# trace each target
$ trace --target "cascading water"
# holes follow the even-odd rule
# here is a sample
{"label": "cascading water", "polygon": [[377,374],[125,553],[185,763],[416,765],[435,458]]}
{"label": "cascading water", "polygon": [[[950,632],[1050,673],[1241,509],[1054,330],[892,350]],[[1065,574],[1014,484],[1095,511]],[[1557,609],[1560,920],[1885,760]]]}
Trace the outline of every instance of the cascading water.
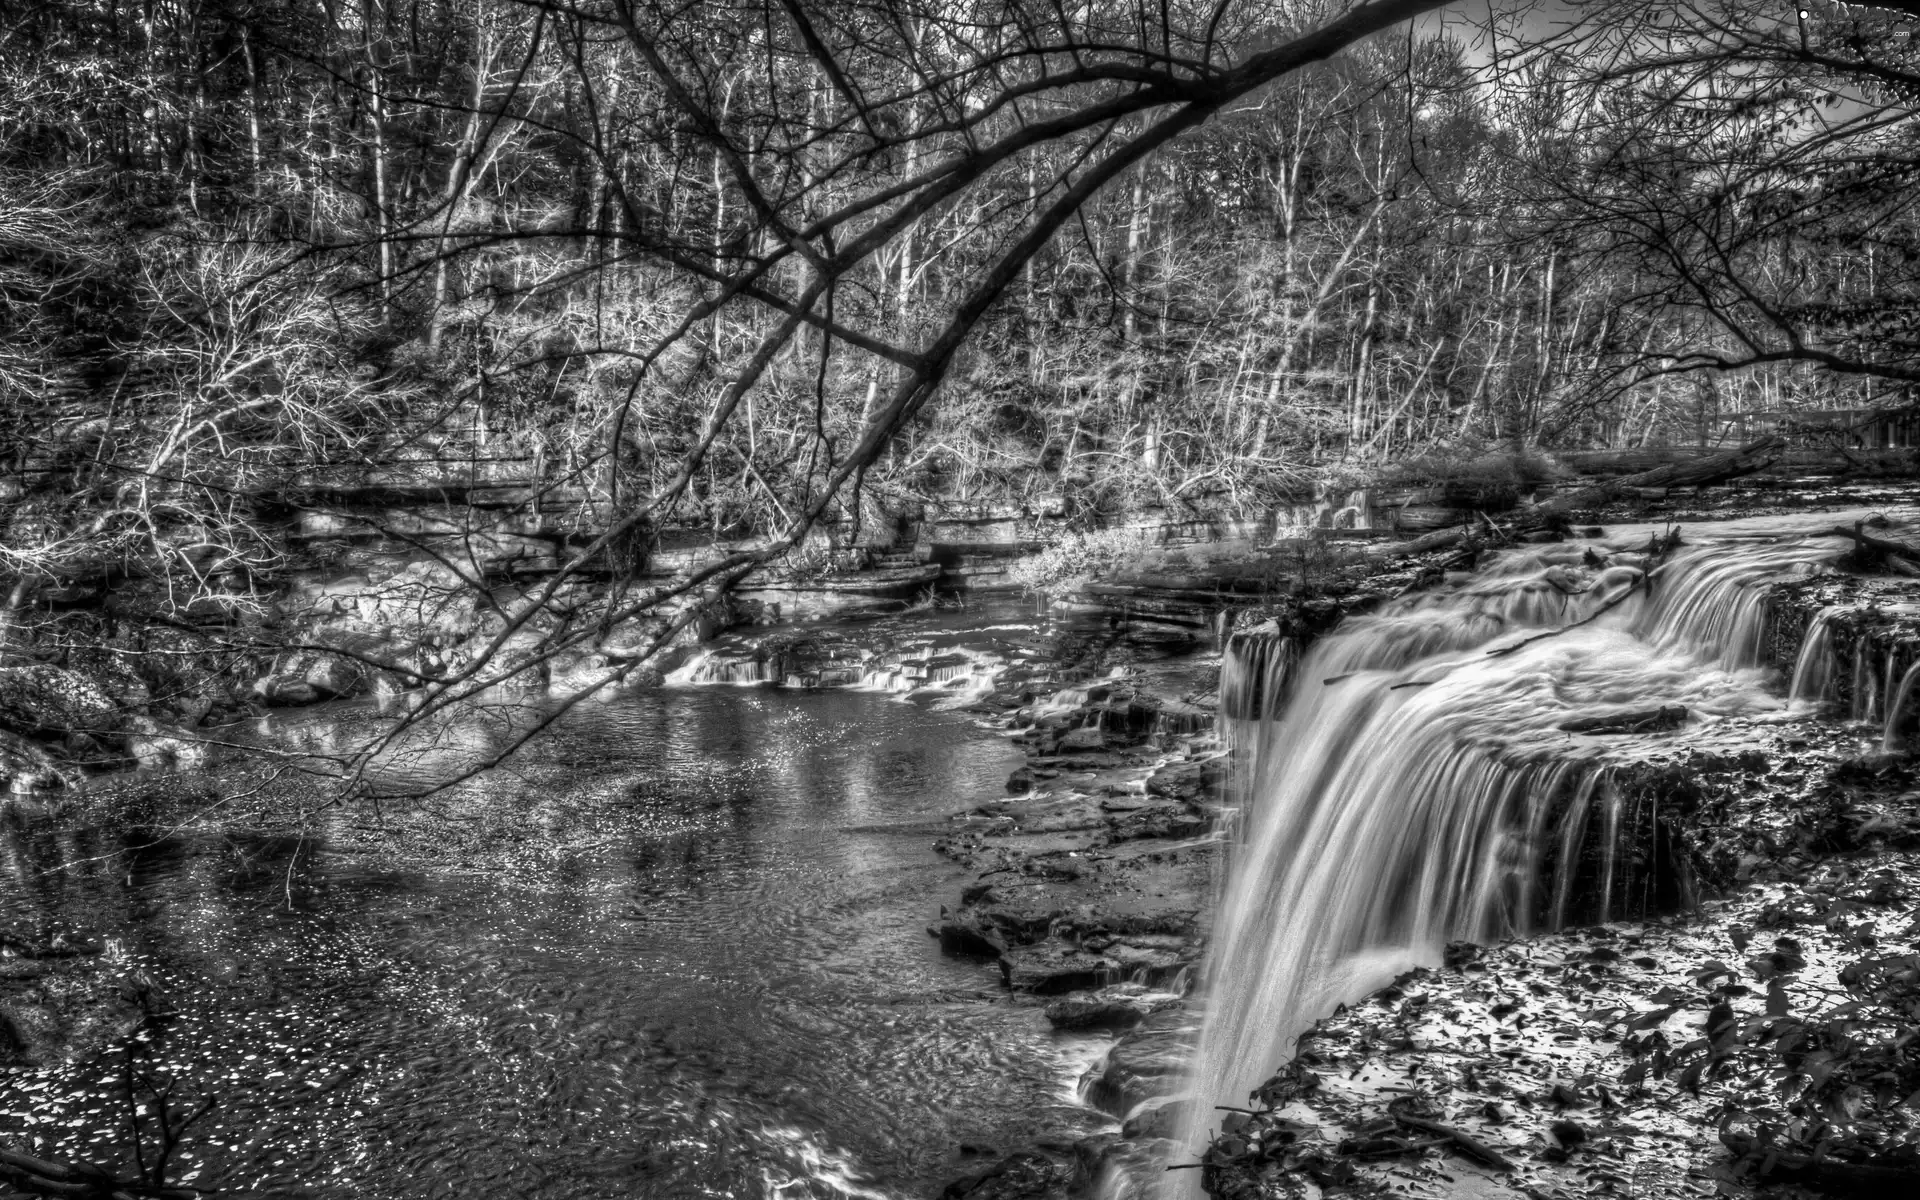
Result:
{"label": "cascading water", "polygon": [[1841,550],[1831,541],[1754,539],[1702,544],[1655,566],[1638,554],[1572,544],[1510,553],[1467,582],[1394,601],[1377,614],[1351,619],[1302,655],[1288,639],[1240,635],[1222,680],[1223,725],[1234,754],[1238,830],[1211,946],[1206,1019],[1193,1075],[1196,1093],[1182,1141],[1192,1151],[1202,1147],[1212,1104],[1238,1104],[1287,1057],[1292,1041],[1311,1021],[1418,963],[1437,961],[1451,939],[1485,940],[1674,902],[1678,883],[1641,856],[1621,853],[1629,831],[1659,841],[1657,816],[1629,793],[1612,752],[1619,740],[1567,732],[1567,722],[1682,704],[1696,722],[1783,708],[1762,666],[1765,584],[1824,568]]}
{"label": "cascading water", "polygon": [[1822,608],[1810,622],[1797,658],[1788,693],[1791,700],[1818,703],[1829,699],[1833,684],[1832,625],[1836,616],[1845,611],[1845,607],[1836,605]]}

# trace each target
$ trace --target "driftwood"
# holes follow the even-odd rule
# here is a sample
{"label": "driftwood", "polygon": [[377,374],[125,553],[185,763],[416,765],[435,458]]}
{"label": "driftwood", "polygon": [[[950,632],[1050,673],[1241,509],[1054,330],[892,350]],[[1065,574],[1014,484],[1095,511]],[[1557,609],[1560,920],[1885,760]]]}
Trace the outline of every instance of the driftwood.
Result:
{"label": "driftwood", "polygon": [[1785,439],[1776,435],[1762,438],[1724,454],[1664,465],[1655,469],[1551,497],[1528,511],[1536,513],[1562,513],[1602,505],[1629,491],[1670,490],[1675,488],[1707,486],[1750,474],[1771,465],[1786,444]]}
{"label": "driftwood", "polygon": [[1396,1122],[1408,1128],[1450,1142],[1461,1154],[1496,1170],[1505,1171],[1512,1170],[1514,1164],[1492,1147],[1468,1134],[1436,1121],[1409,1113],[1397,1103],[1389,1106],[1389,1112]]}
{"label": "driftwood", "polygon": [[1897,574],[1920,576],[1920,549],[1903,543],[1877,538],[1865,533],[1863,525],[1857,524],[1851,528],[1836,526],[1828,532],[1833,535],[1852,539],[1856,546],[1854,554],[1865,565],[1871,565],[1875,559]]}
{"label": "driftwood", "polygon": [[1677,728],[1686,721],[1688,711],[1684,706],[1668,705],[1656,709],[1568,720],[1557,725],[1558,730],[1572,733],[1601,734],[1655,732]]}
{"label": "driftwood", "polygon": [[154,1187],[145,1183],[123,1180],[98,1167],[56,1163],[0,1146],[0,1180],[26,1193],[49,1196],[80,1198],[84,1200],[134,1200],[138,1198],[156,1198],[160,1200],[195,1200],[203,1194],[192,1188]]}
{"label": "driftwood", "polygon": [[1920,1195],[1920,1168],[1910,1164],[1851,1163],[1820,1159],[1762,1148],[1750,1137],[1728,1133],[1721,1138],[1758,1183],[1796,1183],[1828,1196],[1874,1198]]}
{"label": "driftwood", "polygon": [[1391,1157],[1422,1152],[1427,1149],[1442,1147],[1450,1144],[1450,1138],[1429,1138],[1413,1140],[1403,1138],[1383,1137],[1345,1139],[1338,1145],[1338,1151],[1342,1156],[1352,1158],[1368,1158]]}
{"label": "driftwood", "polygon": [[[1750,474],[1771,465],[1786,443],[1784,438],[1769,435],[1727,453],[1667,465],[1551,497],[1515,514],[1509,527],[1515,532],[1538,528],[1573,511],[1600,506],[1624,494],[1651,489],[1664,491],[1676,488],[1706,486]],[[1472,524],[1432,532],[1410,542],[1370,547],[1369,554],[1384,556],[1412,555],[1453,546],[1466,540],[1475,530]]]}

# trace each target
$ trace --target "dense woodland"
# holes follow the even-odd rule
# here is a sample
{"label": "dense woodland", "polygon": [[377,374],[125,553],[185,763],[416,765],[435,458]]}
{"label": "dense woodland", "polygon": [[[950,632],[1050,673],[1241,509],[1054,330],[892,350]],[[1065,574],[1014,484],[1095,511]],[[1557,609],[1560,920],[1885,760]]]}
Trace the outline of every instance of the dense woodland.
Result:
{"label": "dense woodland", "polygon": [[1145,505],[1254,511],[1320,480],[1497,450],[1724,440],[1731,414],[1910,405],[1920,373],[1920,50],[1913,17],[1889,8],[1735,0],[1450,11],[1435,0],[1196,4],[632,3],[627,0],[45,1],[13,6],[0,29],[0,556],[14,596],[106,562],[159,564],[192,583],[275,568],[274,515],[324,483],[413,472],[532,479],[532,508],[572,513],[597,554],[672,524],[795,540],[823,518],[850,540],[930,501],[1050,502],[1087,521]]}

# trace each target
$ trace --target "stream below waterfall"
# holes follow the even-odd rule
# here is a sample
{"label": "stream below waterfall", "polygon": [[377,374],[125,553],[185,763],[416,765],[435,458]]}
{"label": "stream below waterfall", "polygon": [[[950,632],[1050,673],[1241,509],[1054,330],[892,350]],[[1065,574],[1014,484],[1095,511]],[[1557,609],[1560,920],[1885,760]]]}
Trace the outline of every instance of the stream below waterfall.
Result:
{"label": "stream below waterfall", "polygon": [[[946,816],[996,794],[1022,755],[973,717],[882,694],[711,687],[637,690],[580,707],[515,760],[438,802],[447,845],[413,857],[361,853],[353,835],[377,816],[333,809],[317,838],[50,832],[15,817],[0,821],[0,908],[89,927],[108,939],[108,956],[149,979],[172,1011],[156,1047],[182,1098],[220,1097],[179,1158],[185,1183],[298,1197],[929,1196],[946,1180],[1049,1133],[1067,1143],[1106,1120],[1075,1103],[1071,1083],[1104,1041],[1055,1036],[1035,1002],[1010,998],[993,963],[944,957],[925,928],[968,875],[929,848]],[[0,1071],[0,1136],[53,1156],[114,1160],[124,1117],[118,1056],[47,1068]],[[337,743],[355,737],[353,714],[312,710],[283,718]],[[997,627],[975,615],[957,638],[1037,639],[1031,611]],[[487,822],[510,811],[502,828],[539,830],[530,840],[486,836]]]}

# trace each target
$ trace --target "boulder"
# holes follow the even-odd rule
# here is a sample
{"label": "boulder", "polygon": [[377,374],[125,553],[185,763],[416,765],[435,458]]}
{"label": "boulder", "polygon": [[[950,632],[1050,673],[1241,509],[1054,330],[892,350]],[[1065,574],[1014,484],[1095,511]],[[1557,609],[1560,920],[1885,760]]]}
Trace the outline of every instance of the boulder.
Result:
{"label": "boulder", "polygon": [[95,648],[75,651],[68,656],[68,667],[83,674],[95,683],[124,713],[145,713],[153,697],[149,684],[129,665],[129,659],[119,651],[109,648]]}
{"label": "boulder", "polygon": [[365,691],[374,673],[358,661],[323,649],[302,648],[280,652],[267,672],[254,682],[252,690],[262,703],[272,706],[304,705],[322,700],[352,697]]}
{"label": "boulder", "polygon": [[1144,1101],[1177,1092],[1199,1032],[1193,1015],[1174,1008],[1149,1016],[1140,1026],[1116,1043],[1086,1093],[1087,1103],[1124,1119],[1132,1115]]}
{"label": "boulder", "polygon": [[231,700],[232,682],[229,673],[234,664],[235,653],[198,632],[166,626],[154,626],[143,630],[141,651],[137,657],[138,666],[153,695],[161,701],[206,700],[218,705]]}
{"label": "boulder", "polygon": [[48,749],[17,734],[0,729],[0,790],[20,794],[77,786],[79,774],[66,765]]}
{"label": "boulder", "polygon": [[131,718],[126,738],[126,748],[141,766],[152,768],[193,768],[205,765],[208,758],[208,743],[190,735],[186,730],[162,725],[149,717],[137,716]]}
{"label": "boulder", "polygon": [[126,725],[123,710],[97,682],[83,673],[45,665],[0,668],[0,728],[28,737],[54,739],[77,733],[102,742],[117,736]]}

